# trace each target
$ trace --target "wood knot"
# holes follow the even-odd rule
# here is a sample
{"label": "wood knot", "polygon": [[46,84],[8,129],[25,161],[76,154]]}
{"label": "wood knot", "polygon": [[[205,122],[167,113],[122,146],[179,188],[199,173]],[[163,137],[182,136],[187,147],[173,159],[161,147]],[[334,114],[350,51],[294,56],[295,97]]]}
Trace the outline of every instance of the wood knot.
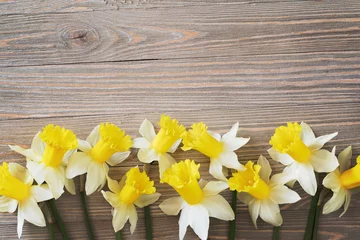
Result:
{"label": "wood knot", "polygon": [[99,36],[96,30],[88,26],[81,24],[77,25],[71,25],[61,26],[58,31],[60,36],[61,44],[62,45],[68,48],[82,48],[91,46],[99,42]]}

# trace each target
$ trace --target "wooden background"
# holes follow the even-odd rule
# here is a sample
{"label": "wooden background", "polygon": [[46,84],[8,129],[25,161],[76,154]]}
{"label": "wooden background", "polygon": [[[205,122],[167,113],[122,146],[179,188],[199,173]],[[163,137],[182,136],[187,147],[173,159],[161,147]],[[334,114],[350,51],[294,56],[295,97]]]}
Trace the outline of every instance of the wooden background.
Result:
{"label": "wooden background", "polygon": [[[304,121],[310,124],[317,135],[339,131],[339,135],[325,147],[330,150],[336,144],[339,151],[351,144],[355,155],[360,154],[360,69],[360,0],[329,1],[278,0],[72,0],[0,0],[0,161],[13,161],[24,164],[26,159],[8,149],[7,144],[17,144],[28,148],[35,133],[48,123],[58,124],[71,129],[81,138],[85,138],[95,125],[107,121],[117,124],[134,137],[139,136],[138,128],[145,117],[156,123],[162,113],[171,115],[187,126],[196,121],[204,121],[212,130],[224,133],[237,121],[241,122],[239,136],[251,136],[251,141],[237,152],[240,161],[256,160],[261,153],[268,157],[269,139],[276,127],[288,121]],[[347,214],[339,219],[340,211],[320,217],[319,240],[358,239],[360,223],[360,196],[355,196]],[[284,221],[280,235],[282,240],[299,240],[303,238],[311,198],[303,192],[297,183],[295,190],[303,197],[297,204],[281,206]],[[177,194],[169,187],[158,182],[157,166],[152,166],[151,175],[163,197],[151,207],[154,226],[154,239],[178,239],[178,217],[164,215],[157,206],[161,201]],[[57,202],[72,239],[87,239],[79,197],[64,194]],[[98,192],[88,198],[90,214],[98,240],[114,239],[109,205]],[[238,201],[237,222],[237,239],[271,239],[273,227],[258,219],[258,230],[252,225],[246,206]],[[0,214],[0,239],[16,239],[16,214]],[[173,156],[178,159],[192,158],[201,163],[202,178],[211,179],[208,173],[209,159],[194,151],[184,152],[178,151]],[[211,219],[209,239],[227,239],[228,222]],[[22,239],[49,239],[48,230],[25,223]],[[117,167],[111,168],[111,176],[117,180],[132,166],[141,164],[133,151],[130,158]],[[128,223],[123,230],[123,239],[145,239],[143,212],[139,210],[138,226],[134,235],[130,235]],[[198,239],[189,227],[186,239]],[[275,173],[283,168],[272,161]],[[222,194],[230,201],[229,190]]]}

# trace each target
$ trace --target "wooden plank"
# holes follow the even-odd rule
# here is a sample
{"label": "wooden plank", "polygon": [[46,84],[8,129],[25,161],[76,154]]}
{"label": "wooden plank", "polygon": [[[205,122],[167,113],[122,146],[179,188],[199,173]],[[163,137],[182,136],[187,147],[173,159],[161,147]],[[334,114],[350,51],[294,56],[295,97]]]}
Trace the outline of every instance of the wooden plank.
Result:
{"label": "wooden plank", "polygon": [[328,5],[318,4],[315,9],[311,3],[300,8],[294,8],[280,2],[264,5],[260,8],[250,4],[245,4],[235,8],[231,5],[223,5],[220,12],[216,5],[202,6],[200,12],[198,6],[192,6],[180,8],[130,9],[121,9],[117,11],[104,11],[50,14],[0,15],[0,66],[40,65],[91,62],[122,61],[152,59],[167,59],[224,56],[236,56],[282,54],[316,52],[356,51],[360,50],[358,22],[360,22],[359,14],[360,2],[356,1],[351,4]]}

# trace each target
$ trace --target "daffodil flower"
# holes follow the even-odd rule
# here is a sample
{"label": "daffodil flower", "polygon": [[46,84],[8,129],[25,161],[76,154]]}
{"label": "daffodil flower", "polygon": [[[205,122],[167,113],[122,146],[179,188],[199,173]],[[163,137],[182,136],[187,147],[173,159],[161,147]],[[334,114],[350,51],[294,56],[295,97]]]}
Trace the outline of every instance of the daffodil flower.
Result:
{"label": "daffodil flower", "polygon": [[330,172],[336,169],[339,165],[335,155],[324,149],[321,149],[325,143],[329,141],[339,133],[334,133],[322,136],[316,138],[311,128],[306,123],[302,122],[300,125],[296,123],[287,123],[287,126],[281,126],[277,128],[269,143],[273,146],[267,151],[272,158],[272,159],[285,165],[284,174],[287,175],[293,176],[293,180],[298,181],[302,188],[309,194],[313,196],[315,195],[317,188],[317,182],[314,171],[317,172]]}
{"label": "daffodil flower", "polygon": [[108,174],[109,168],[107,164],[114,166],[122,162],[129,156],[130,152],[129,150],[132,144],[131,137],[114,124],[108,123],[102,123],[94,128],[85,141],[79,139],[79,149],[83,152],[77,152],[71,155],[66,171],[66,178],[73,178],[87,172],[85,188],[86,194],[89,195],[98,190],[102,189],[106,182]]}
{"label": "daffodil flower", "polygon": [[198,123],[194,123],[188,131],[183,138],[183,145],[182,149],[186,151],[194,149],[209,157],[210,159],[210,167],[209,171],[212,176],[220,180],[227,181],[227,180],[224,174],[223,167],[237,170],[244,169],[243,165],[239,163],[238,158],[234,151],[245,145],[251,138],[236,137],[239,126],[238,122],[233,125],[229,132],[225,133],[221,138],[221,135],[207,130],[208,127],[202,122]]}
{"label": "daffodil flower", "polygon": [[[329,201],[324,205],[323,210],[323,214],[328,214],[337,210],[344,204],[344,210],[340,216],[341,217],[347,210],[350,204],[352,194],[359,191],[360,183],[360,156],[357,157],[357,163],[355,167],[350,168],[352,155],[352,150],[351,145],[345,149],[338,155],[339,167],[332,172],[328,174],[323,180],[323,185],[327,188],[333,190],[333,195]],[[335,155],[335,146],[333,151]]]}
{"label": "daffodil flower", "polygon": [[181,197],[172,197],[162,202],[159,206],[164,213],[168,215],[178,215],[181,209],[181,215],[179,221],[179,238],[183,239],[189,225],[202,240],[207,239],[209,226],[209,217],[217,218],[222,220],[229,221],[234,219],[234,213],[229,204],[219,193],[229,187],[225,181],[214,181],[208,182],[200,180],[199,183],[200,174],[198,170],[200,164],[196,165],[193,160],[186,159],[186,160],[172,165],[169,169],[166,170],[162,179],[161,178],[161,183],[167,183],[175,189],[180,196]]}
{"label": "daffodil flower", "polygon": [[26,166],[38,184],[47,183],[55,199],[59,198],[64,192],[63,188],[65,187],[71,194],[75,194],[75,188],[74,181],[65,177],[65,169],[70,155],[75,152],[78,146],[78,142],[75,134],[71,131],[59,126],[54,126],[53,124],[49,124],[43,128],[42,132],[37,133],[32,142],[30,149],[25,149],[19,146],[10,145],[9,147],[13,150],[27,157],[27,162]]}
{"label": "daffodil flower", "polygon": [[111,191],[101,191],[104,197],[110,204],[114,208],[112,212],[113,217],[112,224],[115,232],[120,231],[124,226],[128,219],[131,225],[130,230],[132,235],[136,227],[138,218],[137,213],[135,206],[142,208],[151,204],[157,201],[160,196],[160,193],[156,193],[156,189],[154,186],[154,182],[150,180],[145,171],[141,173],[138,167],[134,167],[129,170],[119,183],[115,180],[108,178],[108,186]]}
{"label": "daffodil flower", "polygon": [[238,192],[238,198],[243,202],[248,205],[250,216],[256,228],[258,215],[266,222],[275,226],[279,226],[284,222],[280,213],[279,204],[284,204],[297,202],[301,198],[298,194],[284,185],[287,180],[279,174],[274,175],[270,178],[272,170],[268,161],[265,157],[260,156],[256,165],[252,161],[248,161],[245,166],[246,170],[233,173],[233,176],[228,181],[230,190],[236,190]]}
{"label": "daffodil flower", "polygon": [[162,115],[159,122],[160,130],[156,135],[155,132],[154,127],[151,122],[145,119],[141,125],[139,131],[142,137],[134,139],[133,144],[133,148],[139,148],[138,155],[137,155],[139,160],[144,163],[150,163],[154,161],[158,161],[159,165],[160,179],[162,176],[164,171],[172,165],[176,161],[167,153],[174,153],[180,144],[182,139],[181,139],[186,130],[184,126],[179,124],[176,119],[172,119],[168,116]]}
{"label": "daffodil flower", "polygon": [[33,179],[29,172],[25,168],[18,164],[14,163],[9,163],[3,162],[0,168],[0,212],[6,212],[13,213],[18,207],[18,213],[17,220],[18,218],[17,229],[18,237],[21,237],[24,221],[25,220],[37,226],[44,227],[46,224],[43,214],[37,203],[51,199],[54,197],[46,184],[40,185],[33,185]]}

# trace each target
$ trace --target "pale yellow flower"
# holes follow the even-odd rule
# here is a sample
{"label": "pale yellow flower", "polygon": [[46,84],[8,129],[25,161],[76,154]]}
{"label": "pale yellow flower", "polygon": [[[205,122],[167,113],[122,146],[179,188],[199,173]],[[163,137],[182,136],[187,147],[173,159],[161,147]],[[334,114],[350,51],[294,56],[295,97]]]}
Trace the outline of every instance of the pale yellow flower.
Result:
{"label": "pale yellow flower", "polygon": [[116,180],[108,179],[108,186],[111,191],[101,191],[104,197],[110,204],[114,208],[112,212],[113,218],[112,222],[115,233],[116,232],[120,231],[124,226],[128,219],[131,225],[130,230],[131,234],[133,233],[136,227],[138,218],[135,206],[142,208],[151,204],[157,201],[160,196],[160,193],[156,193],[156,189],[154,186],[154,182],[150,180],[145,172],[140,172],[139,167],[134,167],[129,170],[119,183]]}

